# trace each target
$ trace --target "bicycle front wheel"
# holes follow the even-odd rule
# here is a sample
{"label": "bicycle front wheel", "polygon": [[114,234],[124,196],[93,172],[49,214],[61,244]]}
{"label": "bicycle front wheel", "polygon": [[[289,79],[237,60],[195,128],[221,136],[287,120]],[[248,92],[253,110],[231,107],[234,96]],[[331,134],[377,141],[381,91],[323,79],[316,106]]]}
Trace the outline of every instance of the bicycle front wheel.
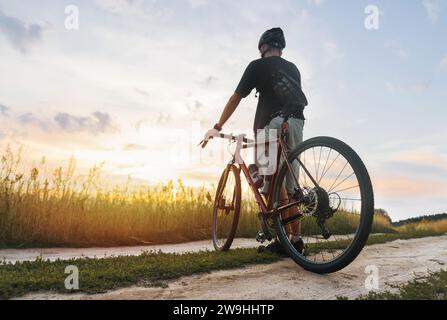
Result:
{"label": "bicycle front wheel", "polygon": [[[288,157],[288,162],[284,163],[280,169],[274,193],[274,203],[297,202],[296,206],[282,212],[275,217],[275,227],[280,241],[287,252],[296,263],[307,270],[317,273],[331,273],[342,269],[351,263],[359,254],[367,241],[373,221],[374,205],[373,189],[367,169],[358,155],[347,145],[341,141],[328,137],[317,137],[301,143]],[[299,249],[291,243],[292,236],[301,237],[302,241]]]}
{"label": "bicycle front wheel", "polygon": [[235,236],[238,224],[241,204],[241,193],[240,170],[234,165],[228,165],[221,176],[217,190],[215,199],[213,212],[212,235],[214,248],[218,251],[226,251],[230,249]]}

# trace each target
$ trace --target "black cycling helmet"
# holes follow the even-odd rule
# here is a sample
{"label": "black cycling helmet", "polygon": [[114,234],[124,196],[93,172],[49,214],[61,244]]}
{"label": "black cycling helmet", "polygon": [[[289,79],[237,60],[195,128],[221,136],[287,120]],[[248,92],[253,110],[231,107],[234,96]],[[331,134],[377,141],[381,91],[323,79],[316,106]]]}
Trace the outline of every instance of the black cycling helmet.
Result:
{"label": "black cycling helmet", "polygon": [[260,39],[258,47],[259,51],[261,49],[262,45],[266,44],[272,47],[274,47],[283,50],[286,46],[286,42],[283,30],[280,28],[273,28],[263,33]]}

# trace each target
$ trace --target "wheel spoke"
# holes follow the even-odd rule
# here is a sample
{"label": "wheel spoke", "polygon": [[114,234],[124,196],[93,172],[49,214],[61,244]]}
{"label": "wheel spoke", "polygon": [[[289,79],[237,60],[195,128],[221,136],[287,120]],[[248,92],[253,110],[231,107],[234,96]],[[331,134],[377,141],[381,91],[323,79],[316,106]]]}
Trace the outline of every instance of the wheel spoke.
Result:
{"label": "wheel spoke", "polygon": [[329,193],[334,189],[341,185],[344,182],[354,175],[355,175],[355,172],[351,172],[353,173],[351,174],[350,175],[340,182],[335,186],[328,190],[328,194]]}
{"label": "wheel spoke", "polygon": [[346,167],[349,163],[347,160],[346,163],[343,168],[340,172],[335,180],[329,189],[330,191],[334,185],[337,181],[338,179],[344,171]]}
{"label": "wheel spoke", "polygon": [[320,182],[323,179],[327,172],[329,172],[329,171],[332,167],[336,160],[339,158],[340,154],[339,152],[337,156],[338,157],[336,157],[326,171],[326,173],[325,171],[321,177],[320,178]]}
{"label": "wheel spoke", "polygon": [[362,201],[362,199],[348,198],[340,197],[341,200],[354,201]]}
{"label": "wheel spoke", "polygon": [[318,177],[320,166],[322,152],[322,148],[324,147],[320,147],[320,151],[318,165],[316,175],[316,181],[318,181]]}
{"label": "wheel spoke", "polygon": [[337,193],[349,190],[360,187],[360,185],[357,185],[352,187],[346,188],[341,190],[333,191],[333,193]]}
{"label": "wheel spoke", "polygon": [[[332,151],[332,149],[330,149],[328,153],[327,160],[326,158],[325,164],[323,168],[322,173],[324,173],[329,159],[330,155]],[[318,181],[319,185],[321,181],[324,176],[323,174]]]}
{"label": "wheel spoke", "polygon": [[[303,172],[303,175],[305,180],[305,184],[306,186],[308,185],[307,182],[307,176],[303,168],[304,167],[300,167]],[[307,163],[306,160],[306,152],[303,153],[304,161],[303,163],[305,164]]]}

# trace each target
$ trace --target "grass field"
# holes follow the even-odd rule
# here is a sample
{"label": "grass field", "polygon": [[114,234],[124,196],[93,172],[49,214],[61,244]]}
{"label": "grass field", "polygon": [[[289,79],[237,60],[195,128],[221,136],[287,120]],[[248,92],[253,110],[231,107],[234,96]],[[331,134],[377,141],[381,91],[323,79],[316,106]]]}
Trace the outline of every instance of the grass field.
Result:
{"label": "grass field", "polygon": [[426,220],[420,220],[422,221],[406,224],[398,227],[395,229],[399,232],[403,232],[424,231],[431,230],[435,232],[446,232],[447,230],[447,219],[443,219],[445,220],[434,221]]}
{"label": "grass field", "polygon": [[[6,264],[0,265],[0,299],[5,299],[22,296],[27,293],[43,291],[50,291],[62,293],[68,293],[64,286],[64,279],[68,276],[64,273],[66,265],[74,265],[78,267],[82,278],[80,289],[74,292],[95,293],[100,293],[110,290],[135,285],[152,287],[157,286],[166,286],[166,281],[198,273],[237,268],[252,264],[265,264],[279,261],[282,257],[272,254],[258,253],[256,249],[235,249],[225,253],[217,252],[204,252],[181,254],[146,253],[139,256],[119,257],[114,257],[102,259],[75,259],[67,261],[59,261],[53,262],[38,260],[34,262],[25,262],[14,264]],[[426,232],[419,231],[411,233],[374,235],[370,237],[368,244],[379,244],[399,239],[407,239],[441,235],[440,233]],[[332,248],[331,243],[327,242],[324,247],[312,248],[313,252]]]}
{"label": "grass field", "polygon": [[[99,246],[112,246],[144,244],[178,243],[211,238],[211,220],[214,191],[203,188],[190,188],[183,185],[181,181],[155,186],[128,184],[107,189],[101,175],[101,166],[95,166],[85,175],[76,174],[75,160],[70,160],[66,167],[59,167],[50,171],[44,161],[37,166],[25,170],[19,154],[7,149],[1,158],[0,169],[0,247],[58,246],[80,247]],[[256,204],[249,195],[245,193],[237,237],[254,237],[259,229],[257,218],[258,209]],[[358,216],[347,212],[340,212],[327,223],[332,232],[339,234],[354,233],[358,220]],[[388,218],[376,213],[373,230],[374,233],[396,232]],[[319,230],[315,223],[314,229]]]}

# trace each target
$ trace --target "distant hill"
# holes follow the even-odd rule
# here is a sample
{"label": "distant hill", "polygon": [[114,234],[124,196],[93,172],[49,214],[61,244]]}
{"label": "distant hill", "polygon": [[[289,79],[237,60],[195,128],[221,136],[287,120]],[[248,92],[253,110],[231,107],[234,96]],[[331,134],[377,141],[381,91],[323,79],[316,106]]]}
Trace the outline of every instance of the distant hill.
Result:
{"label": "distant hill", "polygon": [[412,223],[417,223],[423,221],[438,221],[447,219],[447,213],[440,213],[442,214],[428,215],[423,216],[397,221],[399,222],[393,222],[392,225],[396,227]]}

